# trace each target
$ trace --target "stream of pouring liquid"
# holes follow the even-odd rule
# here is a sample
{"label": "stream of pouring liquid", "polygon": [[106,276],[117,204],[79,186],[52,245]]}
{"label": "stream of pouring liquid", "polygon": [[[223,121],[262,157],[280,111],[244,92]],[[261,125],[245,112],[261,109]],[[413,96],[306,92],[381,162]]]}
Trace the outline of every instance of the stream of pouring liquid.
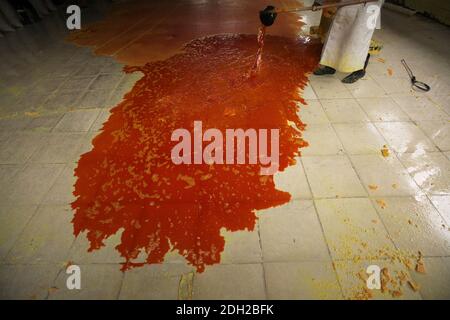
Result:
{"label": "stream of pouring liquid", "polygon": [[[201,273],[207,265],[219,263],[225,246],[223,231],[254,230],[257,218],[256,211],[287,203],[291,197],[289,193],[277,190],[272,176],[260,176],[261,164],[220,164],[174,165],[170,153],[176,143],[171,140],[173,130],[184,128],[193,133],[193,121],[203,121],[203,132],[210,128],[217,128],[225,137],[225,129],[279,129],[280,171],[294,164],[301,148],[308,145],[302,138],[303,124],[298,115],[299,103],[304,103],[298,92],[307,84],[307,75],[317,64],[321,45],[275,36],[265,36],[262,28],[258,37],[259,49],[255,63],[255,37],[251,35],[219,35],[206,37],[189,42],[181,53],[164,60],[148,63],[144,66],[126,67],[125,72],[139,72],[144,75],[124,97],[123,101],[111,110],[111,115],[93,141],[93,149],[81,156],[76,169],[75,200],[71,205],[75,212],[73,222],[75,236],[85,231],[90,244],[89,252],[103,247],[106,239],[121,231],[120,243],[116,247],[124,260],[122,270],[145,264],[162,263],[169,252],[176,251]],[[259,69],[256,77],[248,77],[248,71],[255,67]],[[260,64],[264,44],[264,65]],[[203,150],[208,143],[203,141]]]}
{"label": "stream of pouring liquid", "polygon": [[262,57],[264,45],[264,40],[266,32],[266,26],[263,25],[259,28],[257,37],[258,49],[256,56],[255,62],[253,66],[250,75],[255,76],[258,72],[260,68],[262,61]]}

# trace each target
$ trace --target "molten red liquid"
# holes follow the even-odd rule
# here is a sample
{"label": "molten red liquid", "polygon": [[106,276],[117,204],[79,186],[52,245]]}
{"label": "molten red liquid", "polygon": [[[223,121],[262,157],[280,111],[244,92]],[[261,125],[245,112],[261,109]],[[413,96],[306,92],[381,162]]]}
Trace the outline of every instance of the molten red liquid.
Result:
{"label": "molten red liquid", "polygon": [[125,260],[123,270],[142,264],[135,261],[141,251],[145,251],[148,263],[162,262],[168,250],[176,250],[201,272],[208,265],[218,263],[225,244],[220,232],[221,228],[231,231],[254,229],[256,218],[255,211],[283,204],[289,201],[290,194],[275,189],[272,176],[260,176],[260,165],[174,165],[171,160],[171,149],[176,143],[170,139],[173,130],[184,127],[192,132],[194,120],[203,121],[203,129],[218,128],[224,133],[226,128],[280,129],[280,171],[295,162],[294,158],[307,143],[301,137],[301,133],[287,124],[290,120],[302,131],[304,127],[297,114],[299,108],[295,102],[304,102],[298,95],[297,88],[306,86],[307,74],[317,65],[320,47],[314,44],[307,44],[285,38],[270,36],[266,38],[264,60],[256,77],[246,77],[254,63],[255,43],[253,35],[220,35],[191,41],[183,52],[166,60],[147,64],[142,67],[127,67],[125,72],[142,72],[144,76],[115,108],[99,135],[93,140],[94,150],[82,155],[75,173],[78,178],[75,187],[76,201],[72,204],[75,214],[73,221],[75,235],[86,230],[91,250],[100,249],[105,239],[123,229],[121,241],[117,248]]}

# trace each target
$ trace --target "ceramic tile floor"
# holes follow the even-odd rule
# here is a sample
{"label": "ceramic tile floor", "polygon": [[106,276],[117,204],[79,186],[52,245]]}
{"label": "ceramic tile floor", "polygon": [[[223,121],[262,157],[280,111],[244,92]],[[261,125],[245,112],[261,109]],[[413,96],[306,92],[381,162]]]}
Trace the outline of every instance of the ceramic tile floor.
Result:
{"label": "ceramic tile floor", "polygon": [[[66,33],[59,14],[0,39],[0,196],[0,298],[43,299],[175,299],[179,298],[208,299],[324,299],[365,298],[364,271],[370,263],[385,267],[398,282],[392,292],[373,292],[374,298],[450,299],[450,77],[449,46],[441,45],[450,35],[448,28],[418,16],[409,18],[387,11],[383,11],[383,28],[374,36],[385,45],[380,55],[371,59],[366,77],[352,86],[340,83],[341,74],[324,77],[311,76],[309,86],[303,91],[309,105],[301,108],[300,117],[309,125],[304,137],[311,143],[295,165],[274,177],[278,188],[291,192],[293,200],[284,206],[258,212],[259,220],[255,232],[223,232],[226,242],[221,264],[208,267],[204,273],[194,274],[178,255],[171,253],[163,264],[146,266],[124,273],[119,271],[120,258],[114,248],[120,240],[120,233],[109,239],[102,251],[86,253],[87,242],[84,236],[73,239],[69,204],[72,200],[73,171],[80,154],[91,149],[91,142],[109,115],[109,111],[133,85],[140,75],[123,75],[120,65],[111,58],[94,56],[89,49],[75,47],[62,41]],[[69,260],[82,267],[82,291],[65,290],[65,266]],[[406,59],[418,77],[433,86],[429,94],[411,91],[406,73],[400,63],[401,58]],[[420,250],[427,274],[414,272],[414,263]],[[409,277],[421,286],[416,293],[401,275]],[[96,19],[102,11],[88,11],[86,19]],[[380,151],[385,145],[389,150],[389,157],[383,157]],[[408,258],[412,261],[411,269],[406,268]]]}

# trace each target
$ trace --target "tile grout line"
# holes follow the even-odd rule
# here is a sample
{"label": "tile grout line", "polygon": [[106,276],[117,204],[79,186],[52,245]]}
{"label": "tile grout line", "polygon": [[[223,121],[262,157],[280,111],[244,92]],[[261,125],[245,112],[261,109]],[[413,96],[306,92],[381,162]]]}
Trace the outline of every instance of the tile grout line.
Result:
{"label": "tile grout line", "polygon": [[[387,227],[379,212],[375,206],[372,199],[371,201],[368,196],[367,199],[369,200],[370,204],[378,218],[381,222],[384,230],[385,231],[387,236],[388,236],[389,241],[398,252],[399,248],[394,241],[394,240]],[[361,184],[362,184],[368,195],[369,197],[369,191],[363,182],[351,159],[351,158],[348,154],[346,148],[345,150],[345,146],[343,146],[345,151],[346,156],[359,180]],[[419,295],[422,300],[423,300],[422,294],[419,291]],[[367,116],[368,116],[366,112],[363,108],[361,108],[366,115]],[[354,100],[359,104],[358,101]],[[411,275],[410,273],[410,277],[412,278]],[[334,125],[333,128],[335,130]],[[419,190],[421,190],[420,187]]]}
{"label": "tile grout line", "polygon": [[[105,100],[105,103],[108,105],[112,96],[118,88],[121,82],[125,77],[125,73],[121,72],[121,79],[115,84],[114,88],[112,88],[108,96]],[[87,132],[92,132],[91,130],[94,125],[96,122],[101,116],[103,112],[108,109],[108,113],[109,113],[108,119],[110,115],[111,117],[111,110],[119,105],[117,104],[111,108],[104,107],[100,107],[101,110],[96,118],[88,129]]]}
{"label": "tile grout line", "polygon": [[[331,262],[335,277],[340,289],[340,293],[345,300],[345,297],[343,287],[339,278],[337,271],[333,262],[334,260],[331,252],[329,240],[328,239],[325,235],[325,233],[322,222],[318,213],[318,210],[316,205],[316,201],[312,198],[312,203],[315,213],[315,215],[319,223],[323,238],[327,247],[327,249],[330,261]],[[308,187],[311,194],[313,197],[312,189],[310,185],[309,180],[307,176],[306,171],[304,168],[302,159],[300,159],[300,163],[304,172],[306,180],[307,180]]]}
{"label": "tile grout line", "polygon": [[148,29],[147,29],[141,33],[135,38],[129,41],[124,45],[111,54],[113,56],[117,55],[119,52],[126,48],[130,46],[141,38],[146,34],[151,31],[157,27],[178,8],[181,4],[181,2],[179,2],[164,16],[156,22]]}
{"label": "tile grout line", "polygon": [[257,230],[258,235],[259,245],[261,253],[261,263],[263,274],[264,289],[265,299],[269,299],[268,290],[266,275],[265,265],[263,249],[261,235],[259,219],[259,215],[257,218],[257,224],[258,232]]}
{"label": "tile grout line", "polygon": [[[380,214],[380,213],[374,205],[372,199],[371,204],[375,211],[389,237],[389,239],[397,250],[400,250],[398,246],[396,244],[385,223]],[[413,180],[419,191],[424,192],[410,174],[406,167],[403,164],[400,160],[398,156],[397,152],[394,151],[395,157],[402,167],[404,171],[406,171],[409,177]],[[381,136],[382,136],[387,143],[386,138],[382,134],[377,126],[373,125]],[[422,300],[423,298],[423,294],[419,291],[418,293],[421,298]],[[442,217],[441,213],[436,209],[441,219]],[[361,107],[362,110],[368,115],[365,109]],[[357,173],[359,180],[360,178],[358,172],[357,172],[355,168],[356,175]],[[434,205],[429,198],[429,201],[432,205],[434,208]],[[391,98],[394,102],[398,105],[396,101],[395,100]],[[413,198],[413,196],[412,195],[407,198]],[[409,114],[405,114],[410,118]],[[350,156],[349,158],[352,163]],[[358,100],[356,102],[359,104]],[[392,148],[389,144],[386,145],[390,146]],[[403,110],[400,106],[399,107]],[[353,167],[353,162],[352,165]],[[410,276],[411,278],[411,273]]]}
{"label": "tile grout line", "polygon": [[[312,203],[315,213],[315,215],[319,223],[323,238],[327,247],[328,255],[331,262],[335,278],[339,286],[341,295],[345,300],[345,296],[343,286],[339,278],[337,271],[333,262],[333,258],[330,247],[330,243],[325,234],[324,228],[317,209],[316,202],[314,199],[314,194],[312,188],[310,184],[306,170],[303,163],[303,156],[298,157],[301,166],[308,186],[308,188],[312,198]],[[323,110],[325,115],[328,120],[330,120],[328,115],[325,111],[319,98],[318,100],[319,104]],[[311,86],[318,99],[318,97],[311,84]],[[308,130],[306,126],[305,131]]]}
{"label": "tile grout line", "polygon": [[[389,240],[394,247],[398,250],[397,246],[395,243],[384,222],[381,218],[379,214],[379,213],[374,205],[370,197],[369,199],[370,193],[368,189],[357,170],[347,150],[341,140],[333,124],[332,127],[335,133],[339,139],[342,145],[345,152],[344,153],[360,183],[364,189],[367,195],[367,197],[363,197],[368,199],[378,218],[379,218],[383,225],[384,230],[388,236]],[[355,101],[359,106],[362,110],[362,111],[368,118],[368,115],[365,110],[361,107],[356,98],[355,97]]]}
{"label": "tile grout line", "polygon": [[[379,212],[378,211],[373,202],[374,198],[375,199],[380,197],[373,197],[375,198],[370,197],[370,192],[368,188],[364,183],[360,175],[356,169],[355,165],[347,151],[344,146],[345,152],[346,150],[347,157],[352,167],[360,182],[363,186],[368,196],[367,197],[369,200],[372,207],[375,211],[378,218],[381,222],[385,231],[388,236],[389,240],[397,251],[399,249],[395,242]],[[372,125],[383,139],[386,143],[387,146],[389,146],[388,142],[375,125],[372,122]],[[356,103],[358,104],[364,114],[368,117],[369,117],[368,113],[366,111],[355,98]],[[335,130],[334,126],[333,127]]]}
{"label": "tile grout line", "polygon": [[[89,88],[94,82],[96,80],[99,78],[100,72],[99,72],[93,76],[92,77],[88,84],[84,89],[80,91],[80,93],[76,99],[71,103],[75,104],[80,101],[89,90]],[[64,118],[67,113],[77,109],[72,106],[73,107],[68,108],[68,110],[64,110],[64,111],[63,115],[55,125],[50,131],[51,133],[56,132],[55,130]],[[82,109],[84,108],[80,108],[78,109]]]}
{"label": "tile grout line", "polygon": [[[443,221],[447,224],[446,220],[442,215],[440,211],[434,204],[431,199],[427,192],[424,191],[418,184],[414,178],[406,167],[400,159],[398,154],[408,154],[408,152],[396,152],[388,143],[387,145],[394,151],[395,157],[402,167],[407,174],[414,183],[422,193],[424,194],[420,196],[425,196],[433,207],[434,207],[439,215]],[[429,138],[426,134],[413,120],[406,112],[405,113],[411,120],[414,124],[424,135],[424,136],[428,138],[434,147],[436,147],[438,151],[430,151],[432,152],[425,151],[426,155],[428,153],[440,153],[445,159],[449,160],[446,156],[440,149],[433,140]],[[403,111],[405,110],[394,100],[396,99],[391,98],[398,107]],[[386,139],[382,133],[377,126],[373,125],[379,133],[381,135]],[[412,155],[415,152],[411,152]],[[449,227],[448,224],[447,227]]]}

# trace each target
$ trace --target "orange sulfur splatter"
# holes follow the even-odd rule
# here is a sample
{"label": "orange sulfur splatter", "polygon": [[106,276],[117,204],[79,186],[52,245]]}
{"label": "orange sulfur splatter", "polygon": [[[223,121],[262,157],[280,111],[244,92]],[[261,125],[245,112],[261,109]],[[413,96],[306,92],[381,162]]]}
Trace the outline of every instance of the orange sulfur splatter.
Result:
{"label": "orange sulfur splatter", "polygon": [[[165,60],[149,63],[141,67],[126,67],[125,72],[142,72],[143,76],[119,105],[112,109],[110,118],[103,126],[102,131],[93,141],[93,150],[81,156],[76,169],[75,200],[71,205],[75,212],[73,222],[75,236],[85,231],[90,242],[90,251],[101,248],[108,237],[122,230],[121,242],[116,248],[124,259],[122,270],[148,263],[161,263],[169,251],[177,251],[200,272],[208,265],[219,263],[225,242],[219,231],[254,230],[256,219],[255,211],[283,204],[289,201],[290,195],[275,188],[273,176],[260,176],[260,164],[224,165],[174,165],[171,160],[171,149],[176,143],[170,141],[173,130],[184,127],[192,132],[194,120],[203,121],[203,129],[216,128],[224,132],[225,128],[280,129],[280,171],[294,163],[300,148],[307,146],[300,133],[305,127],[298,116],[298,102],[304,103],[297,91],[306,85],[307,75],[317,65],[320,52],[319,44],[273,36],[265,37],[264,60],[256,77],[247,77],[253,65],[256,49],[255,37],[250,35],[217,35],[194,40],[187,44],[183,52]],[[294,123],[298,129],[287,123]]]}
{"label": "orange sulfur splatter", "polygon": [[383,209],[385,209],[387,205],[386,204],[384,200],[378,199],[377,198],[376,203]]}
{"label": "orange sulfur splatter", "polygon": [[389,157],[389,150],[385,144],[381,150],[381,153],[383,157]]}

